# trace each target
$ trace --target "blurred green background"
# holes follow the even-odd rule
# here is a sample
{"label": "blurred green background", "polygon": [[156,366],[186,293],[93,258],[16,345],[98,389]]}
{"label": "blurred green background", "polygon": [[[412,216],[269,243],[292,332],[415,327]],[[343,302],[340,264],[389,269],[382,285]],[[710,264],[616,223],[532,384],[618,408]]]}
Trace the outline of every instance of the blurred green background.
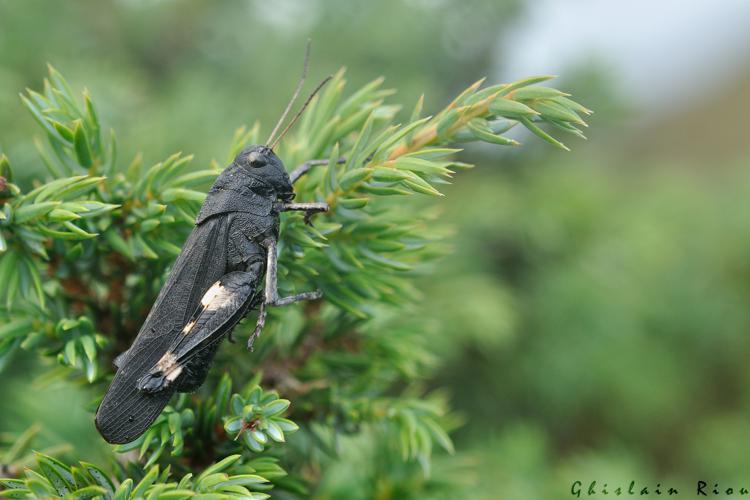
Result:
{"label": "blurred green background", "polygon": [[[406,109],[424,92],[427,110],[436,111],[454,94],[485,74],[494,82],[553,72],[561,76],[554,86],[572,91],[578,101],[595,110],[587,143],[567,139],[574,152],[565,154],[522,134],[523,148],[477,147],[462,154],[478,168],[459,175],[443,201],[444,219],[455,227],[455,252],[422,281],[424,314],[434,318],[435,328],[427,332],[438,360],[431,385],[445,388],[466,423],[455,434],[457,447],[470,457],[465,472],[479,498],[564,498],[574,480],[675,485],[688,491],[696,481],[748,482],[750,425],[750,183],[747,111],[750,107],[748,3],[725,0],[686,10],[680,2],[528,2],[498,0],[260,1],[137,0],[60,2],[0,0],[0,146],[10,157],[22,184],[43,173],[31,139],[38,131],[16,97],[25,87],[40,88],[47,61],[63,72],[76,90],[90,88],[104,121],[117,130],[121,152],[141,152],[149,163],[175,152],[196,153],[196,166],[224,156],[235,128],[259,120],[267,125],[277,117],[297,80],[305,38],[313,38],[312,82],[344,65],[353,88],[383,74]],[[98,448],[83,394],[31,384],[30,363],[20,358],[5,371],[0,389],[0,431],[24,429],[31,420],[45,423],[43,437],[50,442],[71,441],[84,451],[78,458],[95,459]],[[69,408],[63,415],[48,409]]]}

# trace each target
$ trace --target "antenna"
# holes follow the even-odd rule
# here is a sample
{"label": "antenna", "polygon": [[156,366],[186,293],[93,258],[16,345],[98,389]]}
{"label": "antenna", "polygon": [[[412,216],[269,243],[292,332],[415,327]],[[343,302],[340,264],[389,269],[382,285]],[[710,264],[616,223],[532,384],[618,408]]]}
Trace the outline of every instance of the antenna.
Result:
{"label": "antenna", "polygon": [[332,79],[332,75],[329,75],[322,81],[308,97],[304,103],[301,108],[296,114],[291,121],[273,142],[269,146],[272,151],[275,146],[286,134],[292,127],[300,117],[304,111],[311,101],[320,90]]}
{"label": "antenna", "polygon": [[302,75],[297,85],[291,98],[281,116],[279,120],[275,126],[265,144],[270,144],[278,130],[286,118],[294,103],[298,97],[307,75],[310,51],[311,47],[311,39],[308,38],[306,46],[303,69]]}

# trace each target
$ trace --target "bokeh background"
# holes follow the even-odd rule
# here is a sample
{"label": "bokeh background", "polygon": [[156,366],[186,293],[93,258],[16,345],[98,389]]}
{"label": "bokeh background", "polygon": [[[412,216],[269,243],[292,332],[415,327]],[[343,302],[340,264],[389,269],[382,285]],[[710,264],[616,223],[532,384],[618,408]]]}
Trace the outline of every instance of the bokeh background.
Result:
{"label": "bokeh background", "polygon": [[[715,0],[710,2],[646,1],[387,0],[375,2],[343,0],[224,1],[140,0],[58,2],[0,0],[0,146],[10,157],[22,183],[42,173],[31,139],[38,131],[16,96],[26,87],[40,88],[48,61],[64,73],[76,90],[90,88],[103,120],[116,129],[123,153],[142,152],[148,163],[178,151],[196,154],[196,166],[224,156],[234,130],[243,123],[274,121],[297,79],[305,38],[314,39],[311,81],[344,66],[354,87],[383,74],[406,109],[424,92],[427,110],[438,110],[450,97],[483,75],[502,82],[534,74],[558,74],[555,87],[572,90],[577,100],[595,110],[586,142],[567,139],[574,152],[565,154],[534,138],[520,135],[524,148],[470,147],[462,154],[478,168],[459,175],[443,203],[444,219],[455,227],[454,252],[419,285],[425,293],[424,314],[434,318],[431,341],[437,361],[431,386],[445,387],[464,423],[453,435],[467,462],[460,473],[475,484],[476,498],[565,498],[573,480],[674,485],[687,490],[698,480],[750,485],[750,222],[750,57],[750,3],[740,0]],[[21,357],[3,371],[0,387],[0,431],[20,430],[34,420],[43,424],[43,440],[76,444],[78,458],[96,460],[100,446],[91,426],[87,395],[39,381],[33,363]]]}

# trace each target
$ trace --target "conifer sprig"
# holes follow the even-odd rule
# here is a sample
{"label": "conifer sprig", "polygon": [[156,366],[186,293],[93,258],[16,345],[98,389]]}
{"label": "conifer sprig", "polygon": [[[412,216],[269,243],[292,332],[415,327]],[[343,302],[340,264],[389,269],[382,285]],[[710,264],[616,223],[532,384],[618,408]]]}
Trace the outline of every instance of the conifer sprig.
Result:
{"label": "conifer sprig", "polygon": [[[407,314],[420,297],[413,278],[444,252],[448,231],[440,223],[433,203],[457,170],[471,167],[458,159],[457,143],[476,141],[508,146],[519,144],[503,134],[519,123],[552,145],[567,149],[540,124],[582,137],[583,117],[592,113],[558,90],[537,85],[549,76],[484,87],[479,80],[433,116],[423,116],[424,99],[420,99],[404,124],[395,124],[400,107],[386,102],[393,93],[379,78],[348,95],[342,70],[310,106],[296,129],[276,151],[290,169],[309,159],[327,159],[296,184],[297,200],[329,202],[331,210],[306,224],[302,215],[284,214],[280,242],[280,287],[289,292],[321,288],[325,298],[318,303],[272,310],[264,334],[253,354],[225,345],[208,380],[198,395],[180,395],[136,442],[114,448],[122,465],[98,467],[84,462],[70,466],[46,453],[29,458],[30,430],[0,452],[4,472],[14,477],[1,481],[2,495],[24,498],[51,496],[74,498],[266,498],[271,487],[302,497],[323,486],[327,468],[364,443],[361,453],[372,453],[373,464],[402,465],[405,492],[419,483],[411,480],[414,466],[427,476],[437,450],[455,453],[448,433],[458,424],[445,397],[422,390],[435,359],[421,332],[428,327],[424,319]],[[114,133],[105,134],[88,91],[79,102],[62,75],[51,67],[42,92],[29,91],[21,98],[47,140],[36,142],[47,179],[27,187],[14,183],[10,159],[0,154],[0,357],[0,370],[18,349],[32,351],[61,365],[46,375],[85,379],[98,394],[112,372],[111,359],[130,344],[147,314],[211,184],[223,167],[218,163],[195,169],[189,157],[178,153],[147,167],[140,154],[123,163]],[[260,126],[238,129],[229,147],[228,162],[245,146],[259,141]],[[241,325],[236,335],[247,335],[249,329]]]}

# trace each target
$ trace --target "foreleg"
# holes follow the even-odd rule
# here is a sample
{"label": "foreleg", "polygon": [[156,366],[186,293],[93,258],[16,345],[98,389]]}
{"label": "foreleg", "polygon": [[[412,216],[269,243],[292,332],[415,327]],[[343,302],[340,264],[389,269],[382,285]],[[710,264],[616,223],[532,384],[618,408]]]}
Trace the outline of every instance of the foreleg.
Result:
{"label": "foreleg", "polygon": [[[309,160],[303,163],[297,167],[289,174],[291,182],[294,183],[302,176],[308,172],[312,167],[317,166],[321,166],[329,164],[329,160],[325,159],[318,159],[316,160]],[[342,164],[346,162],[346,158],[341,157],[337,160],[337,164]]]}
{"label": "foreleg", "polygon": [[304,211],[305,213],[304,220],[306,224],[310,224],[312,215],[316,213],[326,212],[330,209],[327,203],[319,202],[311,202],[307,203],[286,203],[282,204],[280,210],[283,211]]}

